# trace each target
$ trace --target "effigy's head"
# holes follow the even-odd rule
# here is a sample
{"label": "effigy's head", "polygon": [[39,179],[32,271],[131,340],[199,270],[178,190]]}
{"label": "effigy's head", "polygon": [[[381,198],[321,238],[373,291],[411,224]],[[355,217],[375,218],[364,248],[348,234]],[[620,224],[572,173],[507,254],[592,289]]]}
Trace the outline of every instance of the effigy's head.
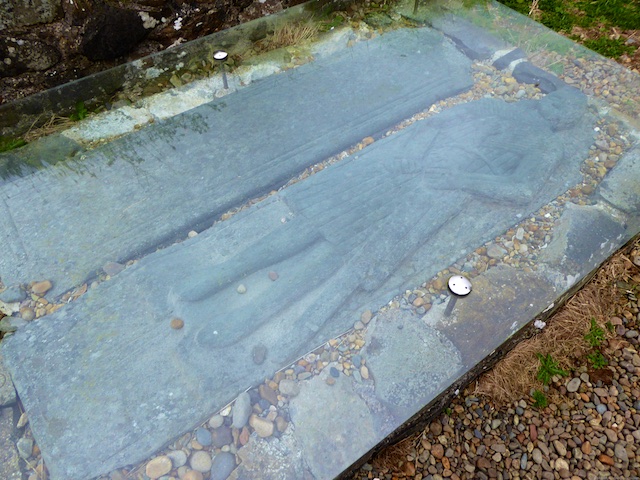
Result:
{"label": "effigy's head", "polygon": [[553,130],[561,130],[570,128],[578,123],[586,112],[587,102],[587,97],[579,90],[575,88],[566,86],[546,95],[539,103],[539,111],[544,118],[550,122]]}

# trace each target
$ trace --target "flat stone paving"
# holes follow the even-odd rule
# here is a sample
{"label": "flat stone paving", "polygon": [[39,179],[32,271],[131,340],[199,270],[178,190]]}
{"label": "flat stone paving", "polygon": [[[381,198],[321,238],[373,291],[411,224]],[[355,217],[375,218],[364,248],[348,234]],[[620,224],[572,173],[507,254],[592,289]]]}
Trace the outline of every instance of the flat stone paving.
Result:
{"label": "flat stone paving", "polygon": [[[217,100],[93,149],[57,136],[42,143],[59,147],[51,166],[15,174],[22,154],[32,160],[48,151],[38,144],[5,157],[5,176],[0,188],[0,233],[11,254],[0,259],[4,301],[18,309],[19,285],[43,279],[51,280],[50,299],[76,287],[69,303],[33,323],[10,319],[20,329],[2,342],[2,353],[52,479],[89,479],[145,460],[171,443],[172,454],[160,455],[145,472],[153,478],[199,468],[212,478],[265,479],[332,478],[340,474],[536,317],[552,311],[554,302],[640,230],[640,132],[626,114],[571,76],[558,77],[531,62],[524,50],[504,41],[484,20],[483,9],[441,13],[438,6],[413,14],[413,3],[397,7],[404,16],[428,22],[426,26],[393,30],[339,49],[293,70],[274,75]],[[361,141],[350,153],[211,226],[222,213],[281,186],[298,173]],[[560,58],[589,72],[589,62],[626,81],[628,72],[576,47]],[[472,278],[473,293],[457,302],[452,316],[445,315],[448,276],[455,273]],[[529,35],[552,35],[492,4],[491,18],[503,28],[506,20]],[[127,268],[104,267],[115,276],[85,291],[81,286],[107,263],[134,259]],[[250,391],[221,417],[209,418],[246,390]],[[199,448],[205,451],[185,466],[177,449],[190,454]],[[201,231],[196,237],[165,246],[193,229]],[[194,436],[178,437],[210,419]]]}

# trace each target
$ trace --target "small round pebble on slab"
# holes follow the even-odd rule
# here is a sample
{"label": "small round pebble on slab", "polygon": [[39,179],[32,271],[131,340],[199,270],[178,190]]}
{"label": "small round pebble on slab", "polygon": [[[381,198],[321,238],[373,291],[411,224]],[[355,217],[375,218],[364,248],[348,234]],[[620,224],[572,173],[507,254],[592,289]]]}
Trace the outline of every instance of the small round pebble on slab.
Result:
{"label": "small round pebble on slab", "polygon": [[279,277],[278,273],[274,271],[270,271],[268,274],[268,276],[272,281],[276,281]]}
{"label": "small round pebble on slab", "polygon": [[182,319],[175,317],[177,318],[173,318],[170,323],[171,328],[178,330],[178,329],[182,329],[184,326],[184,322]]}
{"label": "small round pebble on slab", "polygon": [[32,286],[32,292],[37,295],[41,295],[44,294],[52,288],[52,284],[49,280],[45,280],[43,281],[35,282]]}
{"label": "small round pebble on slab", "polygon": [[241,285],[238,285],[237,289],[236,289],[239,294],[243,294],[246,293],[247,289],[245,285],[243,284],[239,284]]}

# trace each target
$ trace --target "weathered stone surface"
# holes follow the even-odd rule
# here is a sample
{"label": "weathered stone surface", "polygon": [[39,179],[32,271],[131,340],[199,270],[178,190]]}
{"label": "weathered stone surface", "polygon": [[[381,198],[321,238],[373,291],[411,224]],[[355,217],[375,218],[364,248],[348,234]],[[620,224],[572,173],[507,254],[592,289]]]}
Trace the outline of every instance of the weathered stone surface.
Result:
{"label": "weathered stone surface", "polygon": [[7,28],[16,27],[51,22],[60,17],[62,12],[60,2],[55,0],[0,0],[0,30]]}
{"label": "weathered stone surface", "polygon": [[567,86],[564,82],[557,77],[535,66],[529,62],[524,62],[517,64],[513,71],[513,75],[519,82],[533,84],[537,86],[543,93],[549,93]]}
{"label": "weathered stone surface", "polygon": [[391,310],[380,315],[368,328],[366,345],[363,354],[367,359],[367,365],[375,379],[375,391],[378,398],[401,419],[408,418],[438,395],[442,388],[448,386],[456,377],[462,367],[460,353],[448,339],[407,311],[399,310]]}
{"label": "weathered stone surface", "polygon": [[611,211],[601,204],[590,206],[580,206],[569,204],[563,213],[555,229],[553,238],[546,249],[540,255],[541,260],[575,278],[587,273],[600,264],[620,246],[625,243],[631,233],[626,230],[623,218],[613,216]]}
{"label": "weathered stone surface", "polygon": [[452,15],[443,15],[428,19],[431,24],[450,38],[461,51],[470,58],[474,60],[485,60],[490,58],[498,51],[514,49],[501,40],[469,22],[460,19]]}
{"label": "weathered stone surface", "polygon": [[492,352],[505,339],[522,327],[557,298],[558,291],[548,279],[534,273],[529,273],[502,264],[473,279],[473,288],[470,294],[457,302],[452,315],[448,319],[443,316],[444,304],[431,309],[424,318],[427,323],[435,326],[445,334],[460,352],[464,365],[468,368],[474,366]]}
{"label": "weathered stone surface", "polygon": [[19,456],[15,444],[16,439],[15,432],[13,414],[13,408],[0,408],[0,477],[4,480],[22,480],[22,475],[19,463]]}
{"label": "weathered stone surface", "polygon": [[[120,139],[79,156],[72,148],[57,153],[43,147],[43,155],[35,151],[40,140],[0,158],[0,177],[13,180],[0,185],[0,192],[6,200],[0,204],[0,240],[8,253],[0,257],[0,268],[4,284],[24,283],[41,278],[51,278],[56,295],[79,284],[109,261],[123,261],[185,236],[189,230],[205,228],[231,208],[281,185],[301,170],[344,149],[367,136],[382,132],[401,120],[439,100],[470,88],[469,60],[455,50],[441,34],[430,29],[396,31],[337,52],[290,71],[263,79],[235,93]],[[31,170],[43,160],[56,166],[40,169],[22,178],[15,178],[16,172]],[[56,256],[48,253],[51,244],[56,244]],[[13,218],[20,218],[21,227],[18,233]],[[28,163],[21,158],[33,151]],[[5,157],[11,168],[3,168]]]}
{"label": "weathered stone surface", "polygon": [[335,477],[362,452],[366,452],[381,440],[376,433],[372,414],[364,401],[353,389],[352,379],[342,375],[338,378],[333,386],[325,384],[326,368],[321,375],[314,377],[302,386],[300,394],[290,401],[291,422],[295,425],[294,431],[297,443],[301,446],[305,460],[315,478],[327,479]]}
{"label": "weathered stone surface", "polygon": [[636,217],[635,223],[639,222],[638,218],[640,210],[640,148],[636,147],[622,156],[612,171],[610,171],[604,180],[600,185],[599,192],[601,196],[615,207]]}
{"label": "weathered stone surface", "polygon": [[16,402],[16,394],[10,375],[5,366],[3,360],[2,354],[0,354],[0,408],[11,405]]}
{"label": "weathered stone surface", "polygon": [[40,40],[11,38],[0,38],[0,77],[17,75],[27,71],[44,71],[55,65],[60,59],[60,53],[53,47]]}
{"label": "weathered stone surface", "polygon": [[271,437],[267,439],[252,435],[249,442],[242,448],[237,451],[240,461],[239,467],[229,476],[230,480],[298,480],[304,478],[306,469],[303,457],[303,452],[298,440],[290,428],[278,438]]}

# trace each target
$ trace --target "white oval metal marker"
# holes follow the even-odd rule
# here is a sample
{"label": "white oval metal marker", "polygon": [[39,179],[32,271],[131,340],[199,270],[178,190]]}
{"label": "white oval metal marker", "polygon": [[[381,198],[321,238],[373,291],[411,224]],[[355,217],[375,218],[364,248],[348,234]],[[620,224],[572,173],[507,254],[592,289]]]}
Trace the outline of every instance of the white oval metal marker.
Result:
{"label": "white oval metal marker", "polygon": [[224,89],[228,89],[228,83],[225,70],[224,63],[228,57],[228,53],[224,51],[220,50],[214,52],[213,56],[214,60],[218,61],[221,65],[223,82]]}
{"label": "white oval metal marker", "polygon": [[458,299],[467,295],[472,291],[472,285],[469,279],[461,275],[457,275],[449,278],[448,284],[448,288],[452,294],[448,304],[445,309],[444,313],[445,317],[450,315]]}

